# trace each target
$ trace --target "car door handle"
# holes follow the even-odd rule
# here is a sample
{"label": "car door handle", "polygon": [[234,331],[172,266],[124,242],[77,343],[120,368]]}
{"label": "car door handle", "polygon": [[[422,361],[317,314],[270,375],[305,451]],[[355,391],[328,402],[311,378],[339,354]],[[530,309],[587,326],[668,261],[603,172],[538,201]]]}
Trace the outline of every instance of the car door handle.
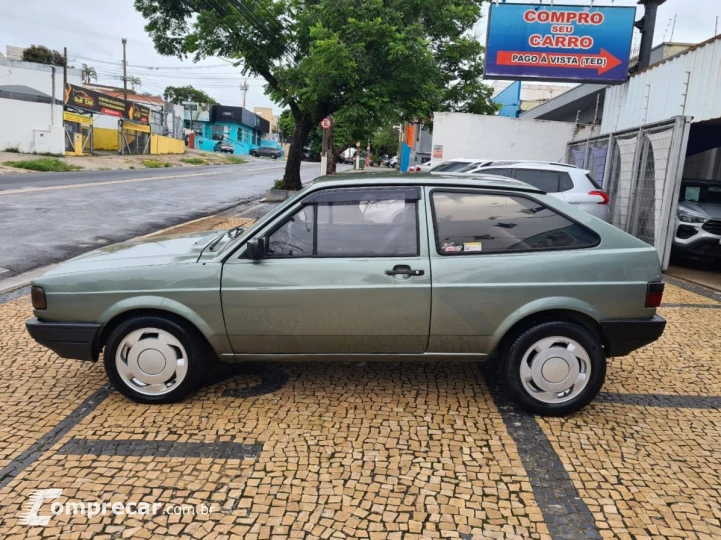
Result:
{"label": "car door handle", "polygon": [[424,276],[424,270],[412,269],[407,266],[397,266],[390,270],[386,270],[386,275],[393,276],[403,275],[408,276]]}

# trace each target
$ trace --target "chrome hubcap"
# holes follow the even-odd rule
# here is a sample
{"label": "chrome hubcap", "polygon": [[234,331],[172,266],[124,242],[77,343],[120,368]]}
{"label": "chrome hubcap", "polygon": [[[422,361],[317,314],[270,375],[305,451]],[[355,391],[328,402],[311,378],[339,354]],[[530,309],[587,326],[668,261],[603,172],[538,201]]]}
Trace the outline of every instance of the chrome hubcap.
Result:
{"label": "chrome hubcap", "polygon": [[188,359],[186,351],[180,342],[168,332],[154,328],[145,328],[131,332],[121,342],[117,350],[115,361],[118,372],[123,382],[136,391],[148,395],[160,395],[168,393],[183,381],[187,374]]}
{"label": "chrome hubcap", "polygon": [[521,381],[525,389],[533,398],[546,403],[561,403],[572,399],[581,393],[588,383],[591,371],[591,361],[585,349],[578,342],[565,337],[555,336],[540,340],[530,347],[523,357],[520,368]]}

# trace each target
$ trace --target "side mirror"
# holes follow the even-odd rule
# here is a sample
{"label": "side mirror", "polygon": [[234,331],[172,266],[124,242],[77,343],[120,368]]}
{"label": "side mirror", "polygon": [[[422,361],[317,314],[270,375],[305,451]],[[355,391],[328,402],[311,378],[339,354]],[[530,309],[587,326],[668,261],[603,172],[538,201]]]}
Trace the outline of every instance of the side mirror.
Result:
{"label": "side mirror", "polygon": [[256,238],[249,240],[246,244],[246,249],[245,254],[246,258],[253,260],[259,260],[263,258],[265,250],[265,242],[263,238]]}

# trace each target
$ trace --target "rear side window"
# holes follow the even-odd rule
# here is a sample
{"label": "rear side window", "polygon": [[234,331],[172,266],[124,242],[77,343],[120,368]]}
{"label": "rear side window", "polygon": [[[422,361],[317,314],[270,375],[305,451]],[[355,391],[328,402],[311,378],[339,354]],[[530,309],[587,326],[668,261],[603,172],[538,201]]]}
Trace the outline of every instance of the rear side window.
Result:
{"label": "rear side window", "polygon": [[538,170],[526,169],[515,169],[515,178],[548,193],[557,193],[561,191],[561,173],[557,171]]}
{"label": "rear side window", "polygon": [[456,255],[588,248],[598,245],[600,239],[596,233],[574,222],[536,201],[525,197],[477,193],[433,191],[432,198],[435,232],[438,253],[445,255]]}
{"label": "rear side window", "polygon": [[588,173],[585,175],[594,187],[594,188],[598,190],[602,190],[603,189],[601,185],[594,179],[590,173]]}
{"label": "rear side window", "polygon": [[502,168],[488,168],[478,172],[482,172],[486,174],[491,174],[510,178],[514,178],[514,172],[512,169]]}

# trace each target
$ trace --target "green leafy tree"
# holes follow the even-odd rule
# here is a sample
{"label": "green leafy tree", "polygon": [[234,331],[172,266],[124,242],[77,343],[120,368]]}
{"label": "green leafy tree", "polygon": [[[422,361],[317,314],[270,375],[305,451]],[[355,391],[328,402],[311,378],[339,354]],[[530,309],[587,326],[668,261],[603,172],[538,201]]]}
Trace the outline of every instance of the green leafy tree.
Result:
{"label": "green leafy tree", "polygon": [[180,105],[184,102],[194,102],[202,104],[218,104],[218,102],[203,91],[190,85],[181,87],[167,86],[164,92],[164,97],[166,101]]}
{"label": "green leafy tree", "polygon": [[480,112],[494,109],[487,101],[490,94],[476,76],[482,72],[482,46],[468,33],[480,17],[483,0],[415,0],[411,2],[362,0],[135,0],[135,8],[148,20],[146,27],[159,53],[198,60],[212,55],[235,59],[244,73],[262,77],[266,82],[266,92],[276,102],[288,107],[294,120],[294,130],[283,181],[286,189],[300,188],[300,168],[302,147],[308,136],[325,116],[342,112],[356,117],[364,115],[368,125],[377,127],[376,118],[429,118],[434,111],[445,110]]}
{"label": "green leafy tree", "polygon": [[84,63],[82,64],[81,73],[82,81],[85,83],[90,83],[92,79],[97,81],[98,76],[95,68],[91,67]]}
{"label": "green leafy tree", "polygon": [[388,125],[379,129],[374,133],[372,141],[372,146],[376,153],[380,155],[388,154],[390,156],[397,154],[399,143],[399,133],[398,129],[392,125]]}
{"label": "green leafy tree", "polygon": [[34,62],[44,64],[60,66],[65,66],[65,58],[60,52],[46,48],[48,47],[32,45],[23,51],[22,57],[23,61]]}

